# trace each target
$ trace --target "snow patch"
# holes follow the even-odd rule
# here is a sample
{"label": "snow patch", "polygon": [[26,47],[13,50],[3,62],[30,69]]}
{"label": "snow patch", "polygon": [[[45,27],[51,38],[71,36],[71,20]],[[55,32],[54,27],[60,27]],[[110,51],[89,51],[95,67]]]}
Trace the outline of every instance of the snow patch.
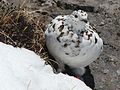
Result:
{"label": "snow patch", "polygon": [[73,77],[67,75],[61,74],[63,73],[58,74],[54,74],[52,69],[50,65],[45,65],[45,61],[42,59],[37,55],[33,52],[24,48],[16,48],[10,45],[7,45],[1,42],[0,43],[0,90],[92,90],[84,84],[85,83]]}

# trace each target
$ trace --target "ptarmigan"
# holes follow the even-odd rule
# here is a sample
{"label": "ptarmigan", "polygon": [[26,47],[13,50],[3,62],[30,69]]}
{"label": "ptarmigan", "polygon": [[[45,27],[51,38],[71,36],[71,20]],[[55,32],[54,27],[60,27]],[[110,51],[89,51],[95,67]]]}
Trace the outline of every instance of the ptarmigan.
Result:
{"label": "ptarmigan", "polygon": [[91,26],[90,25],[87,19],[88,14],[85,12],[81,10],[77,10],[79,11],[73,11],[73,13],[69,15],[60,15],[56,17],[56,18],[52,20],[48,26],[46,32],[45,30],[46,44],[48,49],[50,53],[60,64],[60,70],[63,70],[64,68],[64,64],[66,64],[72,68],[76,70],[74,71],[80,74],[80,75],[84,74],[84,67],[85,67],[91,63],[98,58],[100,54],[102,51],[103,46],[103,42],[102,40],[96,32],[95,32],[93,27]]}

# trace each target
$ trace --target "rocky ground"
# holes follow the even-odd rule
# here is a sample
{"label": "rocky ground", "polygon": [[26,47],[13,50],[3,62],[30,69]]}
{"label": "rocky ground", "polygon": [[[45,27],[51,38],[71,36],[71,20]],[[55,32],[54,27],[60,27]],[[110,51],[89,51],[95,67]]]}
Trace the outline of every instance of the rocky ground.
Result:
{"label": "rocky ground", "polygon": [[5,0],[3,1],[13,2],[11,1],[15,2],[14,4],[18,6],[20,4],[21,7],[25,6],[27,10],[31,13],[33,13],[41,18],[42,26],[43,30],[45,30],[46,26],[50,21],[51,19],[60,14],[68,14],[72,12],[73,10],[77,10],[81,9],[88,12],[89,16],[88,17],[91,24],[95,27],[96,27],[96,30],[104,41],[104,50],[98,59],[90,65],[91,71],[92,69],[92,74],[94,75],[96,87],[95,86],[96,90],[120,90],[120,0],[29,0],[19,0],[19,2],[16,0]]}

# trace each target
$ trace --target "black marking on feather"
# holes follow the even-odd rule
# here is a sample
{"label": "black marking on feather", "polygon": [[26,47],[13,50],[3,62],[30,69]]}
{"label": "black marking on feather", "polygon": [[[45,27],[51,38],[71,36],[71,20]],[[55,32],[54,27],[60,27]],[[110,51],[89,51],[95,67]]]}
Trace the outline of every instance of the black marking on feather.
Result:
{"label": "black marking on feather", "polygon": [[81,34],[84,34],[84,31],[81,31]]}
{"label": "black marking on feather", "polygon": [[54,23],[52,22],[51,20],[50,24]]}
{"label": "black marking on feather", "polygon": [[84,16],[82,13],[81,16]]}
{"label": "black marking on feather", "polygon": [[78,18],[78,16],[76,15],[73,16],[76,18]]}
{"label": "black marking on feather", "polygon": [[89,33],[88,38],[89,41],[90,37],[92,37],[92,34],[90,34]]}
{"label": "black marking on feather", "polygon": [[74,31],[72,30],[68,30],[72,32]]}
{"label": "black marking on feather", "polygon": [[64,25],[64,22],[62,22],[62,25]]}
{"label": "black marking on feather", "polygon": [[71,31],[73,31],[73,26],[71,25],[72,26],[68,26],[68,30]]}
{"label": "black marking on feather", "polygon": [[76,45],[75,48],[79,48],[79,45]]}
{"label": "black marking on feather", "polygon": [[95,45],[97,42],[97,38],[95,36]]}
{"label": "black marking on feather", "polygon": [[48,33],[52,33],[51,32],[48,28]]}
{"label": "black marking on feather", "polygon": [[65,25],[60,25],[60,27],[58,28],[60,32],[63,30],[64,26]]}
{"label": "black marking on feather", "polygon": [[61,42],[59,38],[60,37],[55,38],[60,42]]}
{"label": "black marking on feather", "polygon": [[69,55],[69,53],[64,53],[67,55]]}
{"label": "black marking on feather", "polygon": [[55,23],[53,26],[53,29],[55,29]]}
{"label": "black marking on feather", "polygon": [[80,44],[80,40],[76,41]]}
{"label": "black marking on feather", "polygon": [[90,30],[91,34],[92,33],[94,32]]}
{"label": "black marking on feather", "polygon": [[60,21],[63,20],[64,22],[64,18],[59,18],[56,20]]}
{"label": "black marking on feather", "polygon": [[80,34],[83,38],[83,35],[85,31],[81,31],[81,34]]}
{"label": "black marking on feather", "polygon": [[94,29],[90,26],[89,24],[89,28],[92,29]]}
{"label": "black marking on feather", "polygon": [[66,43],[65,42],[64,47],[67,47],[69,45]]}
{"label": "black marking on feather", "polygon": [[81,9],[81,13],[84,13],[83,9],[82,11]]}
{"label": "black marking on feather", "polygon": [[88,21],[84,19],[80,20],[86,23],[88,22]]}
{"label": "black marking on feather", "polygon": [[96,28],[93,26],[93,31],[97,32]]}
{"label": "black marking on feather", "polygon": [[79,48],[80,41],[78,39],[77,44],[75,47],[75,48]]}
{"label": "black marking on feather", "polygon": [[65,32],[61,32],[61,33],[56,39],[60,42],[61,42],[60,39],[60,37],[62,37],[64,33]]}
{"label": "black marking on feather", "polygon": [[74,42],[76,41],[72,40],[73,43],[76,43]]}
{"label": "black marking on feather", "polygon": [[67,36],[69,33],[69,31],[67,31]]}
{"label": "black marking on feather", "polygon": [[88,35],[88,31],[86,31],[86,35]]}
{"label": "black marking on feather", "polygon": [[71,33],[71,37],[73,37],[73,33]]}

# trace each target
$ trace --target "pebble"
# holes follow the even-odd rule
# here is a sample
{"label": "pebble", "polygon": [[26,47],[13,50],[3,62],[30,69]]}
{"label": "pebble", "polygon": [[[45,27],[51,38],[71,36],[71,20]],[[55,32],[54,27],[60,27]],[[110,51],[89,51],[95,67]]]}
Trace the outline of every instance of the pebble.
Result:
{"label": "pebble", "polygon": [[120,85],[117,85],[117,88],[120,89]]}
{"label": "pebble", "polygon": [[105,82],[105,79],[103,78],[100,80],[103,82]]}
{"label": "pebble", "polygon": [[102,88],[104,87],[100,85],[99,88],[103,89]]}
{"label": "pebble", "polygon": [[106,74],[110,71],[108,69],[104,69],[103,72],[105,74]]}
{"label": "pebble", "polygon": [[112,62],[114,62],[114,59],[112,58],[109,60]]}
{"label": "pebble", "polygon": [[106,24],[102,21],[99,26],[102,26]]}
{"label": "pebble", "polygon": [[119,70],[118,68],[117,73],[120,77],[120,69]]}
{"label": "pebble", "polygon": [[114,67],[116,67],[116,63],[115,62],[111,62],[111,65]]}

